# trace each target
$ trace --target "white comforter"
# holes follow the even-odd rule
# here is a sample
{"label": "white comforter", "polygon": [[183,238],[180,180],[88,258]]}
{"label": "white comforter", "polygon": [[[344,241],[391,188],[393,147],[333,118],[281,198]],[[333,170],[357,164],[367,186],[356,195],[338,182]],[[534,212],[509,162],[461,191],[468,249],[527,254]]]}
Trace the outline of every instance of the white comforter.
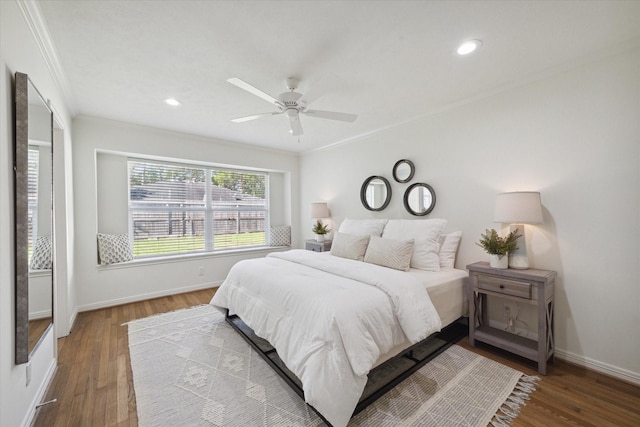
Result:
{"label": "white comforter", "polygon": [[335,427],[346,426],[366,384],[368,373],[380,355],[387,353],[395,346],[407,341],[416,343],[441,328],[441,321],[424,288],[407,273],[375,265],[302,250],[293,250],[287,252],[273,253],[264,258],[241,261],[234,266],[210,303],[218,308],[228,308],[235,313],[260,336],[268,340],[276,349],[283,362],[302,382],[306,401],[320,412]]}

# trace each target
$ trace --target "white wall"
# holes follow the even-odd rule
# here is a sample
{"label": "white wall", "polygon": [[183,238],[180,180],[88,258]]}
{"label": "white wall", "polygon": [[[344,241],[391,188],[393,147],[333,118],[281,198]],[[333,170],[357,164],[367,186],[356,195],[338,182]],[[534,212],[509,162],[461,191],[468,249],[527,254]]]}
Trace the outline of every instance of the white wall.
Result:
{"label": "white wall", "polygon": [[[14,134],[13,123],[14,75],[16,71],[26,73],[44,97],[50,99],[60,121],[60,125],[66,129],[71,122],[70,116],[66,107],[64,97],[52,76],[20,7],[16,2],[0,1],[0,243],[0,324],[0,426],[16,426],[27,425],[33,415],[34,408],[44,389],[55,365],[55,339],[50,331],[31,359],[32,380],[28,386],[26,380],[26,365],[14,365],[15,293],[13,210],[13,181],[12,166]],[[56,249],[60,248],[58,242],[68,239],[65,209],[72,203],[73,193],[71,186],[59,193],[70,173],[64,169],[64,157],[70,154],[71,136],[67,134],[53,150],[61,158],[55,160],[54,184],[58,218],[55,223],[56,237]],[[56,252],[56,264],[68,265],[74,262],[65,244],[63,249]],[[66,276],[56,272],[56,286],[66,293],[73,285]],[[65,324],[66,312],[55,313],[57,323],[60,319]]]}
{"label": "white wall", "polygon": [[[426,182],[434,187],[438,203],[429,218],[443,217],[449,220],[448,230],[463,230],[463,238],[456,265],[463,270],[468,263],[489,259],[475,243],[486,228],[497,228],[500,224],[492,223],[495,194],[506,191],[528,190],[541,191],[544,216],[544,224],[527,227],[532,266],[557,271],[555,321],[557,354],[568,359],[640,383],[640,341],[635,327],[640,323],[640,259],[637,245],[640,240],[640,66],[640,51],[636,49],[567,72],[326,150],[307,153],[301,159],[301,238],[310,238],[309,203],[319,200],[328,200],[335,226],[344,218],[411,218],[403,209],[402,196],[405,188],[413,182]],[[364,210],[359,201],[360,184],[370,175],[383,175],[392,182],[393,197],[390,205],[384,212],[374,213]],[[401,157],[413,160],[417,174],[409,184],[400,184],[392,180],[391,168]]]}
{"label": "white wall", "polygon": [[[223,281],[232,265],[241,259],[264,256],[267,250],[220,255],[209,254],[163,262],[156,261],[138,262],[108,266],[97,266],[96,232],[126,232],[127,216],[126,193],[126,165],[119,156],[104,153],[128,153],[140,156],[154,156],[278,171],[276,182],[292,186],[273,203],[279,223],[298,217],[297,206],[299,157],[295,154],[255,148],[244,145],[90,117],[78,117],[73,122],[74,147],[73,158],[76,199],[75,211],[76,253],[77,304],[80,311],[217,285]],[[297,225],[293,224],[292,233],[295,242],[298,238]],[[124,186],[125,192],[119,195],[111,189]],[[204,276],[199,275],[200,266],[204,268]],[[113,178],[112,186],[107,178],[110,174]],[[100,168],[96,167],[98,155],[100,159]],[[124,231],[119,227],[124,222]]]}

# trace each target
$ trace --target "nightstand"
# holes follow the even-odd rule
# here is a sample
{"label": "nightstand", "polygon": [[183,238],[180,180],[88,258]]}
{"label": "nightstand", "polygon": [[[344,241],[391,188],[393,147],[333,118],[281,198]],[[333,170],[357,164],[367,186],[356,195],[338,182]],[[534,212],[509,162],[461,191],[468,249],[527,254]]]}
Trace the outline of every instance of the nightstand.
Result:
{"label": "nightstand", "polygon": [[305,249],[317,252],[323,252],[330,251],[331,247],[332,241],[328,240],[326,240],[323,242],[318,242],[315,240],[306,240],[305,243]]}
{"label": "nightstand", "polygon": [[[553,271],[534,269],[519,270],[515,269],[492,269],[487,262],[477,262],[466,267],[469,272],[470,280],[468,291],[469,301],[469,344],[474,348],[476,340],[492,345],[534,361],[538,362],[538,372],[545,376],[547,371],[547,361],[554,356],[554,321],[553,317],[554,295],[554,284],[557,273]],[[538,328],[538,340],[532,340],[500,329],[489,327],[487,304],[487,296],[495,296],[520,303],[537,306]]]}

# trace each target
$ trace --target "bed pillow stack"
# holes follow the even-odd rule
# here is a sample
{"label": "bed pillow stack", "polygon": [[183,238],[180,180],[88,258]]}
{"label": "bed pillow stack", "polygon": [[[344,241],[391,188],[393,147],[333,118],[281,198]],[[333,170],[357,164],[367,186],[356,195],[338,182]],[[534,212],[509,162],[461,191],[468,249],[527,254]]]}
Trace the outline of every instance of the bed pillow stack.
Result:
{"label": "bed pillow stack", "polygon": [[330,251],[331,255],[360,261],[364,261],[364,257],[369,243],[370,235],[358,235],[338,232],[334,238]]}
{"label": "bed pillow stack", "polygon": [[461,231],[443,234],[447,221],[443,219],[400,220],[394,219],[364,219],[360,220],[347,218],[342,222],[334,239],[330,253],[335,256],[362,261],[400,270],[407,271],[412,268],[430,271],[438,271],[442,268],[453,268],[456,254],[462,235]]}
{"label": "bed pillow stack", "polygon": [[438,254],[440,246],[439,240],[442,233],[447,224],[447,220],[441,219],[409,220],[399,220],[393,219],[388,221],[383,231],[382,238],[386,239],[405,240],[414,239],[413,253],[411,257],[410,267],[430,271],[440,271],[440,262]]}
{"label": "bed pillow stack", "polygon": [[387,219],[352,219],[346,218],[340,225],[338,232],[348,234],[364,236],[364,235],[371,236],[381,236],[388,221]]}
{"label": "bed pillow stack", "polygon": [[365,262],[404,271],[409,271],[411,259],[414,248],[414,239],[406,240],[401,240],[389,239],[375,236],[371,236],[364,258]]}
{"label": "bed pillow stack", "polygon": [[446,234],[442,234],[439,239],[440,245],[438,256],[439,256],[440,268],[454,268],[456,254],[458,249],[462,234],[462,230]]}

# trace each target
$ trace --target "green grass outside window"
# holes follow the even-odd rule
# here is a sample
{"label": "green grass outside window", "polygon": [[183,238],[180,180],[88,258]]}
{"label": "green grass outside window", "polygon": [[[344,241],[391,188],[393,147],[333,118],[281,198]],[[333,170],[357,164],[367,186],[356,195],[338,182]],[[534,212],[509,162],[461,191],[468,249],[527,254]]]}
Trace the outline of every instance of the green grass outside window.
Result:
{"label": "green grass outside window", "polygon": [[[134,240],[133,251],[134,257],[140,257],[157,255],[204,251],[205,245],[204,240],[204,236],[183,236],[179,237],[169,237],[140,239]],[[259,246],[265,244],[265,232],[253,232],[247,233],[216,235],[214,238],[214,247],[216,250],[220,249],[251,246]]]}

